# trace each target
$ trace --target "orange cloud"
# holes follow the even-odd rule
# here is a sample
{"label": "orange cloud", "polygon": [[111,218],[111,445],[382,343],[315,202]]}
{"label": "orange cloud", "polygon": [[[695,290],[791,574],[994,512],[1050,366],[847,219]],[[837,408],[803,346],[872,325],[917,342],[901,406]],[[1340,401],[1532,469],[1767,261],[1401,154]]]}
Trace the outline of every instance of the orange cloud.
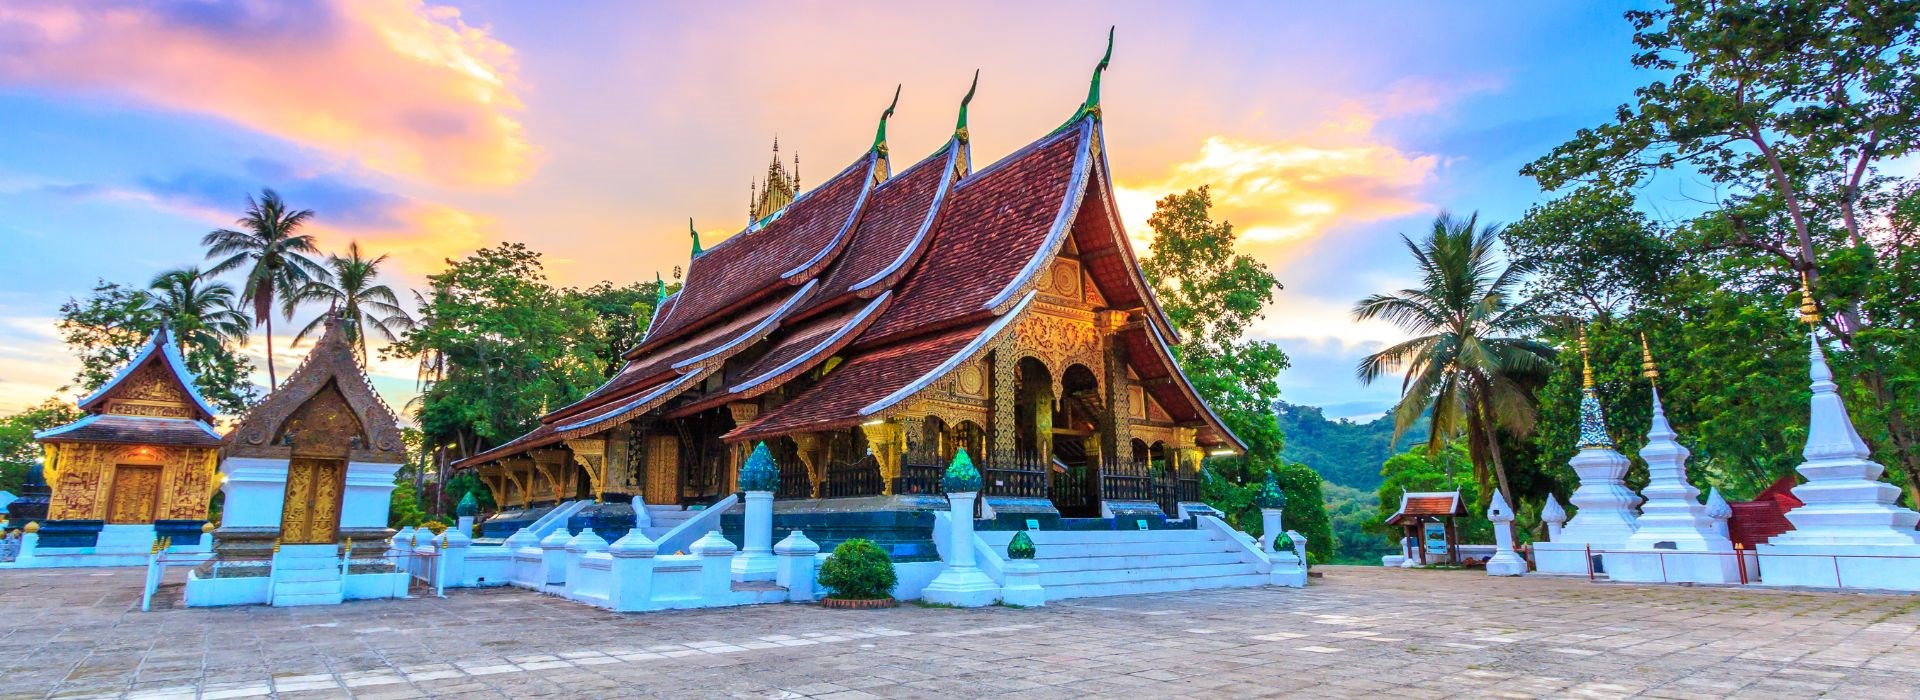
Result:
{"label": "orange cloud", "polygon": [[1216,219],[1233,220],[1243,241],[1255,249],[1302,242],[1319,236],[1334,227],[1401,216],[1426,207],[1419,196],[1440,165],[1438,156],[1405,152],[1384,142],[1373,133],[1374,115],[1356,109],[1342,111],[1310,134],[1279,141],[1257,141],[1224,136],[1209,136],[1194,157],[1171,167],[1170,171],[1151,179],[1130,179],[1117,183],[1116,196],[1128,231],[1138,249],[1145,251],[1153,233],[1146,223],[1159,197],[1210,184]]}
{"label": "orange cloud", "polygon": [[61,6],[39,3],[9,3],[0,7],[0,35],[9,37],[0,58],[0,82],[69,90],[100,92],[174,110],[212,114],[270,134],[339,154],[372,169],[436,182],[467,185],[510,185],[528,177],[535,154],[514,114],[519,111],[513,50],[481,28],[467,26],[453,8],[425,5],[422,0],[315,0],[311,2],[154,4],[97,0]]}

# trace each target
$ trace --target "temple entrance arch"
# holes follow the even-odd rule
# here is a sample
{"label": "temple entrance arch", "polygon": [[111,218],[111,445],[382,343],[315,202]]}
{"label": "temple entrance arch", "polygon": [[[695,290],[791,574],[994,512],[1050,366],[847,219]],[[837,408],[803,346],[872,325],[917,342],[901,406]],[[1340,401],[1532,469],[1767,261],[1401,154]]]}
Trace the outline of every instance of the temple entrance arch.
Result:
{"label": "temple entrance arch", "polygon": [[288,544],[322,544],[334,542],[338,533],[347,462],[351,451],[365,445],[364,429],[336,382],[330,381],[296,409],[282,425],[274,443],[290,448],[287,478],[284,489],[281,523],[281,542]]}

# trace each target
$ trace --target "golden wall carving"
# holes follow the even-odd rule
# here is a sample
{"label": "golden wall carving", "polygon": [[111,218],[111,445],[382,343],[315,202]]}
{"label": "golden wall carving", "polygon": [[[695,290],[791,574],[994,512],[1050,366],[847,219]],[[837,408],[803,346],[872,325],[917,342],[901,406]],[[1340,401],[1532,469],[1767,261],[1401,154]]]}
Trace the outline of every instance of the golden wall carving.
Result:
{"label": "golden wall carving", "polygon": [[197,411],[164,362],[149,362],[116,385],[106,404],[105,414],[194,419]]}
{"label": "golden wall carving", "polygon": [[645,495],[646,502],[661,505],[671,505],[679,502],[679,467],[680,447],[678,437],[671,435],[653,435],[648,437]]}
{"label": "golden wall carving", "polygon": [[227,454],[238,456],[288,460],[294,455],[292,447],[277,440],[283,433],[282,426],[309,401],[331,386],[335,389],[359,424],[362,440],[346,457],[352,461],[395,464],[404,463],[406,457],[397,418],[378,396],[361,370],[344,330],[336,319],[327,323],[326,330],[301,365],[276,389],[240,418],[234,429],[225,438]]}
{"label": "golden wall carving", "polygon": [[[206,518],[208,501],[217,487],[215,450],[211,448],[85,443],[64,443],[50,446],[47,478],[52,490],[49,519],[109,520],[115,516],[108,511],[115,507],[116,471],[120,466],[152,467],[156,472],[151,484],[144,480],[137,482],[138,488],[154,490],[148,499],[153,505],[143,521],[158,519],[198,520]],[[122,510],[120,517],[133,517],[129,511]]]}
{"label": "golden wall carving", "polygon": [[281,541],[288,544],[321,544],[334,542],[337,535],[345,469],[345,460],[299,457],[290,461],[284,495],[281,529]]}

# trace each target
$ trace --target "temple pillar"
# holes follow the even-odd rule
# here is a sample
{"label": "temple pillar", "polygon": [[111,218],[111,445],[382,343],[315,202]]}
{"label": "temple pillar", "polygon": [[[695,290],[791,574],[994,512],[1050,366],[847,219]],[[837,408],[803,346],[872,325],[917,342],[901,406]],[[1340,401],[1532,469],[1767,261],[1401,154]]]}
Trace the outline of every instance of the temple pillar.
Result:
{"label": "temple pillar", "polygon": [[1116,331],[1126,321],[1127,313],[1118,311],[1103,311],[1096,315],[1096,326],[1101,337],[1101,349],[1104,366],[1100,383],[1104,391],[1102,415],[1097,417],[1097,430],[1101,439],[1102,454],[1111,455],[1117,459],[1129,453],[1131,437],[1129,418],[1130,412],[1125,350],[1117,340]]}
{"label": "temple pillar", "polygon": [[884,421],[871,421],[860,426],[865,435],[871,452],[879,465],[884,495],[893,495],[893,485],[900,473],[901,458],[904,452],[903,429],[898,421],[888,420]]}
{"label": "temple pillar", "polygon": [[579,465],[589,480],[595,503],[603,502],[607,464],[606,453],[607,444],[604,437],[596,436],[587,438],[570,439],[565,441],[575,462]]}
{"label": "temple pillar", "polygon": [[1009,348],[1003,347],[992,352],[990,390],[991,410],[990,451],[995,462],[1000,465],[1012,465],[1015,450],[1016,358],[1012,357]]}
{"label": "temple pillar", "polygon": [[799,459],[806,468],[811,486],[809,497],[818,497],[825,480],[824,462],[819,453],[822,448],[822,443],[817,433],[808,432],[794,434],[789,437],[795,442]]}

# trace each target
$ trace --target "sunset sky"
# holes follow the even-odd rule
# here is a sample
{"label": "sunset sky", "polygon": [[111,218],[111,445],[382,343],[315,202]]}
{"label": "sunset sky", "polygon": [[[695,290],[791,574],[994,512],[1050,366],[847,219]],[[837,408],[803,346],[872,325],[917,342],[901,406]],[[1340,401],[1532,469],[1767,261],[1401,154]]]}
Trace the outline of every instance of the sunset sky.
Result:
{"label": "sunset sky", "polygon": [[[969,120],[980,167],[1058,126],[1080,102],[1111,25],[1118,36],[1103,91],[1108,146],[1128,230],[1144,254],[1153,200],[1167,193],[1211,183],[1219,215],[1239,226],[1242,250],[1269,264],[1287,286],[1256,333],[1281,344],[1295,364],[1282,378],[1284,398],[1343,416],[1376,416],[1397,397],[1398,381],[1362,388],[1352,378],[1356,359],[1399,336],[1393,328],[1349,320],[1354,299],[1413,281],[1397,234],[1415,234],[1441,207],[1511,221],[1543,195],[1517,168],[1583,127],[1601,122],[1646,78],[1629,67],[1630,33],[1617,5],[1578,3],[1211,3],[696,3],[335,0],[144,2],[0,3],[0,412],[59,395],[78,367],[53,329],[59,304],[104,280],[142,284],[158,270],[201,262],[200,236],[235,219],[248,193],[273,186],[295,205],[316,210],[315,230],[332,252],[352,242],[395,257],[393,284],[415,288],[445,260],[500,241],[521,241],[546,254],[552,279],[568,285],[647,280],[686,262],[689,215],[712,243],[743,226],[750,179],[764,171],[772,139],[799,156],[804,185],[840,169],[863,151],[896,84],[905,85],[890,140],[900,166],[944,142],[973,70],[982,72]],[[407,362],[377,362],[372,373],[395,406],[411,395],[413,374]],[[1686,183],[1660,182],[1642,194],[1652,206],[1686,207]]]}

